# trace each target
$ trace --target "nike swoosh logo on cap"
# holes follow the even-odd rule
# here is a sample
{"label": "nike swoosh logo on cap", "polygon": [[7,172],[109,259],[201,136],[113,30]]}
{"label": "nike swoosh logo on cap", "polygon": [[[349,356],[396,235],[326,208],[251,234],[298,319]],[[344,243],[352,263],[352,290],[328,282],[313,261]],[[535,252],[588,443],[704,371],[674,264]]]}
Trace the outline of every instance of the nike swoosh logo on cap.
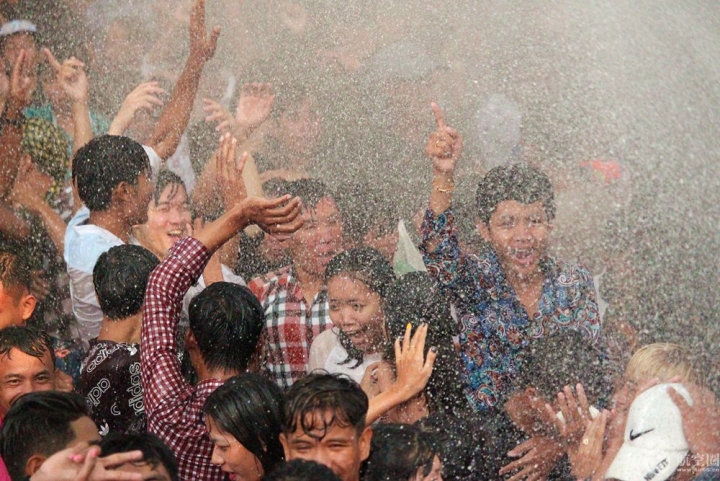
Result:
{"label": "nike swoosh logo on cap", "polygon": [[630,442],[631,441],[633,441],[639,437],[652,431],[654,431],[654,427],[650,429],[637,433],[634,434],[632,430],[631,431],[629,435]]}

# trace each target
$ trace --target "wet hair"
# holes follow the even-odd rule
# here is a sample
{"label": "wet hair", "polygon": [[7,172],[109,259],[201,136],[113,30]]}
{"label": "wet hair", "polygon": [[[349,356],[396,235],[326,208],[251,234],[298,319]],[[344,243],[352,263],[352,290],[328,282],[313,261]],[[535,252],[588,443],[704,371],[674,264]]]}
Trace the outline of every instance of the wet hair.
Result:
{"label": "wet hair", "polygon": [[[366,417],[369,405],[368,397],[356,382],[344,375],[328,373],[316,370],[294,383],[287,392],[284,413],[283,432],[287,435],[294,433],[299,426],[306,435],[316,438],[322,439],[333,426],[344,427],[354,427],[359,435],[364,431]],[[325,413],[331,413],[330,419],[324,417]],[[321,431],[319,436],[314,431]]]}
{"label": "wet hair", "polygon": [[[502,466],[505,451],[495,449],[500,442],[501,436],[496,436],[488,430],[473,416],[457,417],[447,413],[435,413],[420,420],[416,424],[421,430],[432,433],[437,444],[443,464],[443,478],[459,481],[474,481],[480,479],[495,479],[498,471]],[[503,457],[497,458],[497,452],[503,452]]]}
{"label": "wet hair", "polygon": [[275,470],[261,479],[264,481],[302,481],[313,480],[336,481],[340,481],[340,479],[329,467],[311,460],[299,459],[295,459],[283,464]]}
{"label": "wet hair", "polygon": [[567,330],[562,330],[542,338],[531,341],[519,358],[518,376],[515,386],[515,390],[532,386],[546,399],[551,400],[566,386],[574,387],[578,383],[582,384],[590,403],[598,402],[602,406],[612,392],[611,371],[606,358],[597,346],[580,332]]}
{"label": "wet hair", "polygon": [[208,397],[203,409],[205,416],[211,418],[222,432],[232,435],[241,445],[258,459],[265,473],[269,473],[284,460],[284,452],[278,436],[281,431],[284,402],[283,392],[276,384],[265,377],[251,373],[243,373],[228,380]]}
{"label": "wet hair", "polygon": [[316,179],[298,179],[300,180],[291,181],[287,183],[285,194],[289,194],[293,197],[299,197],[303,205],[303,209],[315,209],[320,200],[324,198],[330,198],[335,202],[336,197],[333,191],[327,187],[324,183]]}
{"label": "wet hair", "polygon": [[282,196],[286,194],[289,182],[289,181],[279,178],[273,178],[266,181],[262,184],[263,190],[265,194],[268,198],[277,198]]}
{"label": "wet hair", "polygon": [[537,202],[541,202],[545,210],[548,220],[553,220],[555,212],[554,190],[548,177],[540,171],[526,164],[513,164],[508,166],[499,166],[489,171],[478,184],[476,195],[476,201],[479,219],[487,225],[499,204],[504,201],[513,200],[525,204],[531,204]]}
{"label": "wet hair", "polygon": [[93,282],[97,298],[101,309],[104,315],[111,320],[121,320],[139,313],[144,303],[146,287],[151,273],[160,263],[157,257],[147,249],[136,245],[119,245],[111,248],[99,256],[93,270]]}
{"label": "wet hair", "polygon": [[205,288],[189,304],[189,326],[198,346],[201,355],[208,368],[244,371],[255,349],[265,322],[265,313],[258,299],[247,287],[227,282],[216,282]]}
{"label": "wet hair", "polygon": [[53,341],[49,334],[43,330],[26,326],[10,326],[0,330],[0,358],[5,357],[10,358],[10,353],[14,348],[25,354],[41,360],[49,352],[53,367],[55,362],[55,353],[53,347]]}
{"label": "wet hair", "polygon": [[655,378],[659,378],[661,382],[667,382],[675,376],[681,376],[681,383],[689,382],[699,385],[703,385],[702,379],[688,349],[678,344],[670,343],[653,343],[642,347],[633,354],[625,369],[625,377],[634,380],[647,380]]}
{"label": "wet hair", "polygon": [[[457,328],[453,319],[448,298],[444,296],[439,287],[426,272],[414,272],[402,276],[394,285],[387,299],[385,307],[386,321],[386,328],[389,338],[394,340],[405,335],[407,324],[411,324],[414,332],[423,323],[427,323],[428,329],[425,345],[425,354],[432,347],[437,348],[437,355],[431,376],[424,391],[430,412],[446,411],[459,415],[469,412],[469,406],[462,389],[462,382],[459,375],[461,371],[459,359],[455,350],[453,338],[456,334]],[[392,346],[388,346],[384,357],[394,365],[394,350]]]}
{"label": "wet hair", "polygon": [[170,186],[171,188],[170,198],[174,197],[180,187],[187,190],[184,181],[176,174],[168,169],[161,169],[155,181],[155,186],[153,194],[153,200],[156,207],[160,201],[162,194],[166,187]]}
{"label": "wet hair", "polygon": [[112,432],[103,437],[99,444],[103,456],[134,451],[143,451],[142,463],[148,464],[154,469],[160,466],[164,466],[170,477],[170,481],[179,481],[177,461],[172,450],[157,436],[149,432],[137,433],[124,433]]}
{"label": "wet hair", "polygon": [[72,171],[72,178],[77,184],[78,193],[80,198],[91,211],[103,211],[109,208],[113,191],[122,181],[134,186],[138,184],[138,177],[143,174],[149,175],[151,170],[148,156],[140,144],[126,137],[109,135],[104,135],[95,138],[79,149],[73,160]]}
{"label": "wet hair", "polygon": [[31,279],[31,268],[29,263],[27,257],[11,249],[2,248],[0,251],[0,283],[5,291],[17,301],[24,293],[29,292]]}
{"label": "wet hair", "polygon": [[[379,295],[382,301],[386,298],[395,280],[393,268],[380,252],[370,247],[363,247],[346,250],[335,256],[326,267],[325,278],[325,286],[331,278],[340,275],[345,275],[364,284],[373,292]],[[348,358],[339,364],[347,364],[355,360],[354,369],[362,364],[364,359],[364,353],[356,348],[350,339],[342,330],[338,329],[338,338],[342,346],[348,354]]]}
{"label": "wet hair", "polygon": [[408,481],[414,478],[419,469],[425,477],[432,471],[434,457],[441,454],[431,438],[432,434],[424,431],[415,426],[406,424],[381,424],[373,428],[373,435],[371,445],[371,453],[368,459],[364,481]]}
{"label": "wet hair", "polygon": [[394,231],[397,227],[400,216],[395,202],[389,201],[386,195],[380,190],[371,188],[363,184],[355,183],[343,187],[337,190],[337,203],[343,219],[344,234],[351,241],[362,242],[374,228],[377,235],[385,235]]}
{"label": "wet hair", "polygon": [[89,411],[84,399],[79,394],[53,391],[27,393],[22,396],[12,405],[4,418],[0,435],[0,455],[5,462],[12,481],[26,480],[25,467],[31,456],[38,454],[48,457],[53,455],[76,438],[71,423],[83,417],[89,417]]}

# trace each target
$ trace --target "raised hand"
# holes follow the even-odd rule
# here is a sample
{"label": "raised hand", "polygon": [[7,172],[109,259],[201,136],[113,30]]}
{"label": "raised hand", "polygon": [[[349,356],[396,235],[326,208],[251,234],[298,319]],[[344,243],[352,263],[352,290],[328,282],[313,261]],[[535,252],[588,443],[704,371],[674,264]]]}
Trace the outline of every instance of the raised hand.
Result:
{"label": "raised hand", "polygon": [[209,36],[206,34],[205,17],[205,0],[196,0],[191,12],[189,29],[190,37],[190,56],[195,59],[206,62],[212,58],[215,52],[217,45],[217,41],[221,31],[220,26],[214,26]]}
{"label": "raised hand", "polygon": [[236,128],[236,123],[231,113],[220,104],[214,100],[203,98],[203,110],[206,114],[205,121],[206,123],[217,122],[216,131],[221,132],[234,132]]}
{"label": "raised hand", "polygon": [[151,111],[157,107],[163,107],[163,102],[158,96],[164,94],[166,91],[159,87],[159,83],[154,81],[141,83],[131,92],[126,96],[121,107],[113,120],[108,132],[111,135],[122,135],[132,123],[138,111],[142,110]]}
{"label": "raised hand", "polygon": [[684,433],[691,452],[699,458],[709,459],[711,454],[720,453],[720,412],[714,394],[707,389],[688,383],[682,384],[687,390],[693,402],[691,406],[672,386],[667,388],[668,393],[675,404],[681,412]]}
{"label": "raised hand", "polygon": [[426,357],[424,350],[428,327],[424,322],[416,331],[413,336],[411,323],[407,325],[404,337],[396,340],[394,345],[397,374],[396,380],[392,388],[404,393],[408,399],[421,392],[425,387],[432,373],[432,369],[437,355],[436,349],[430,348]]}
{"label": "raised hand", "polygon": [[[35,76],[32,71],[33,65],[27,50],[22,49],[17,58],[13,67],[9,81],[9,88],[6,101],[12,110],[19,111],[28,105],[34,92],[35,82]],[[7,78],[3,72],[2,77]],[[0,80],[0,84],[2,84],[3,80]]]}
{"label": "raised hand", "polygon": [[268,83],[245,83],[242,88],[241,94],[236,111],[235,117],[235,121],[239,127],[248,130],[254,129],[261,125],[270,115],[275,98],[273,90],[272,84]]}
{"label": "raised hand", "polygon": [[242,175],[243,168],[249,156],[246,151],[238,160],[236,153],[237,140],[229,134],[224,134],[221,138],[218,150],[216,154],[216,165],[217,185],[219,186],[221,197],[224,203],[226,210],[247,197],[247,192]]}
{"label": "raised hand", "polygon": [[562,392],[558,393],[557,398],[557,404],[562,414],[562,419],[559,419],[555,414],[554,410],[550,405],[546,405],[546,411],[552,416],[560,436],[563,439],[566,446],[575,446],[580,440],[591,421],[591,417],[590,408],[582,384],[576,384],[577,401],[572,390],[569,386],[565,386]]}
{"label": "raised hand", "polygon": [[73,103],[86,103],[88,96],[88,79],[85,70],[85,64],[73,56],[61,63],[57,60],[48,48],[43,48],[43,52],[47,58],[49,63],[56,72],[58,81],[64,92]]}
{"label": "raised hand", "polygon": [[255,224],[268,234],[282,237],[284,235],[294,233],[302,227],[303,221],[300,215],[301,211],[301,203],[299,198],[292,198],[288,195],[276,199],[268,200],[258,197],[252,197],[243,201],[243,207],[247,214],[250,224]]}
{"label": "raised hand", "polygon": [[9,200],[16,206],[21,206],[26,208],[31,211],[35,211],[40,205],[44,204],[44,195],[51,188],[52,181],[49,177],[37,170],[29,155],[25,154],[21,159],[16,178],[9,196]]}
{"label": "raised hand", "polygon": [[461,155],[463,143],[462,138],[457,131],[447,125],[442,110],[434,101],[431,105],[435,118],[437,129],[431,133],[426,144],[425,153],[432,160],[434,171],[440,174],[452,174]]}
{"label": "raised hand", "polygon": [[582,436],[582,441],[573,448],[567,451],[568,456],[572,469],[573,476],[579,479],[586,479],[592,477],[601,465],[603,458],[603,449],[606,428],[610,414],[607,410],[603,410],[596,418],[590,421]]}
{"label": "raised hand", "polygon": [[542,436],[536,436],[521,444],[512,450],[508,452],[508,456],[521,458],[510,463],[499,470],[499,475],[504,475],[515,472],[507,481],[518,481],[524,479],[531,481],[545,480],[551,472],[553,468],[562,457],[564,452],[562,445],[556,440]]}
{"label": "raised hand", "polygon": [[58,452],[51,456],[41,465],[40,469],[29,478],[32,481],[142,481],[144,476],[140,473],[134,473],[116,470],[112,468],[127,463],[141,461],[143,457],[142,451],[134,451],[114,454],[106,457],[100,457],[100,448],[96,446],[89,447],[87,443],[81,443],[73,447]]}

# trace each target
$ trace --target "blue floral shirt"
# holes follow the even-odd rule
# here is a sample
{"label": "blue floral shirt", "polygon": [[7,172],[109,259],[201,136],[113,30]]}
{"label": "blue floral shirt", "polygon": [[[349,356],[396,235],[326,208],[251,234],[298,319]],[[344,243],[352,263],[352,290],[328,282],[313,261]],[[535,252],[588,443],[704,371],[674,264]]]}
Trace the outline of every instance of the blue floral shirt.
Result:
{"label": "blue floral shirt", "polygon": [[[476,411],[485,410],[497,404],[512,388],[512,381],[516,377],[524,349],[530,341],[565,329],[579,331],[595,342],[600,338],[601,324],[592,277],[587,270],[577,265],[554,260],[548,256],[541,261],[544,282],[537,312],[530,318],[507,280],[496,254],[492,250],[479,256],[460,253],[455,220],[451,209],[435,217],[429,208],[423,221],[421,250],[430,275],[436,279],[455,305],[459,321],[461,357],[466,370],[463,374],[469,401]],[[433,252],[427,252],[428,241],[440,241]]]}

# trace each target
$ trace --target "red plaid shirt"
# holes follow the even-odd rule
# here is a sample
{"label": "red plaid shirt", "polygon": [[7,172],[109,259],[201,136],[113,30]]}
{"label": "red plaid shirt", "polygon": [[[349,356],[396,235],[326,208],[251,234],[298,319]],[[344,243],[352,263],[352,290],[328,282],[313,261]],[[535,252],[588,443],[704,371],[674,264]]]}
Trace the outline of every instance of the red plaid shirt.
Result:
{"label": "red plaid shirt", "polygon": [[281,388],[286,389],[307,373],[310,347],[314,338],[324,331],[332,327],[332,321],[330,321],[326,287],[322,288],[315,297],[312,304],[308,306],[291,267],[286,267],[279,270],[257,278],[251,281],[248,286],[261,302],[266,316],[266,327],[263,333],[265,356],[264,363],[269,375]]}
{"label": "red plaid shirt", "polygon": [[148,430],[156,434],[173,449],[178,459],[180,480],[189,481],[221,481],[225,478],[221,470],[210,463],[213,445],[207,433],[202,413],[203,406],[208,396],[224,382],[217,380],[207,380],[192,386],[184,380],[176,353],[176,340],[178,323],[184,295],[200,276],[210,256],[204,245],[196,239],[188,237],[174,245],[150,277],[146,292],[141,333],[141,365],[143,394]]}

